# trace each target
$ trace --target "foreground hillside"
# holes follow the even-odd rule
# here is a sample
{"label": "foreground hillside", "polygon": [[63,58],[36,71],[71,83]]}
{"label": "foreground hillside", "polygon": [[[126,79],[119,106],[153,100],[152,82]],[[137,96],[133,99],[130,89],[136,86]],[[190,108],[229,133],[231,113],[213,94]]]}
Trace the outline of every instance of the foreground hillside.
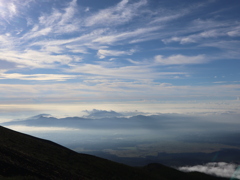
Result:
{"label": "foreground hillside", "polygon": [[132,179],[158,179],[162,180],[181,179],[187,180],[190,179],[199,179],[210,180],[219,179],[199,173],[193,173],[187,174],[165,166],[158,164],[151,164],[142,168],[136,168],[117,163],[90,155],[82,154],[77,153],[64,147],[52,142],[27,135],[10,130],[0,126],[0,179],[87,179],[125,179],[123,180]]}

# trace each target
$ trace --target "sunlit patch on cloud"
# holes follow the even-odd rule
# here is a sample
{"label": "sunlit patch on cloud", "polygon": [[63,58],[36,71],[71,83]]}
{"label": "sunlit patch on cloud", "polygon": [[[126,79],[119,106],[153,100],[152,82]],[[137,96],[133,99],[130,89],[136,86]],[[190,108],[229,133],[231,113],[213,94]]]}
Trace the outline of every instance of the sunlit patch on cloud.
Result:
{"label": "sunlit patch on cloud", "polygon": [[213,163],[208,163],[204,165],[189,166],[183,167],[178,168],[179,170],[187,172],[193,172],[195,171],[204,173],[216,176],[224,177],[227,178],[240,179],[240,170],[239,165],[233,163],[217,162],[211,162]]}

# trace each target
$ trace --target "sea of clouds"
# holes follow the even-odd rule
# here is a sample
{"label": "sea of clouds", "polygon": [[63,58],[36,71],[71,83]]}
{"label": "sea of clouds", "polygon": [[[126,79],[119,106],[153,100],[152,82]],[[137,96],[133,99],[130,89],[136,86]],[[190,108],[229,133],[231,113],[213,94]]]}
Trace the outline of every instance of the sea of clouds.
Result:
{"label": "sea of clouds", "polygon": [[195,171],[196,172],[200,172],[212,175],[217,176],[234,179],[240,179],[240,165],[234,164],[234,163],[216,162],[211,162],[203,165],[187,166],[183,167],[179,167],[178,169],[185,172],[191,172]]}

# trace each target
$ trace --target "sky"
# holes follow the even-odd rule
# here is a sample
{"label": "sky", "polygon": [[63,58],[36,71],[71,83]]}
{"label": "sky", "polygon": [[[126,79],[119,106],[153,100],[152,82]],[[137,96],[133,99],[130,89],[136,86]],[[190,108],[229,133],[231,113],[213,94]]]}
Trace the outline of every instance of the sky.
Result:
{"label": "sky", "polygon": [[175,112],[207,112],[229,111],[239,112],[240,104],[239,98],[240,80],[240,29],[239,12],[240,4],[238,0],[227,1],[223,0],[184,0],[180,1],[174,0],[79,0],[0,0],[0,110],[2,118],[10,114],[19,117],[33,113],[50,111],[59,114],[77,114],[81,110],[102,109],[120,111]]}

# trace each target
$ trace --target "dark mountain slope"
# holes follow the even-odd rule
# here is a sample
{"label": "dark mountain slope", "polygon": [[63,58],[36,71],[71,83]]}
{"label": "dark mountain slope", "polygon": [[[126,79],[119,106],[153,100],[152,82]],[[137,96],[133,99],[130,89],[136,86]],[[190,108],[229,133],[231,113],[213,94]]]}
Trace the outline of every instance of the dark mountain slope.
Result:
{"label": "dark mountain slope", "polygon": [[148,177],[148,175],[130,167],[113,162],[100,158],[84,154],[77,153],[59,145],[52,142],[40,139],[30,136],[6,129],[7,128],[0,127],[0,157],[1,155],[0,164],[1,168],[0,170],[0,174],[4,176],[17,175],[29,175],[41,178],[48,179],[119,179],[123,179],[124,176],[130,179],[136,178],[140,178]]}
{"label": "dark mountain slope", "polygon": [[[0,179],[74,179],[125,179],[123,180],[131,179],[160,179],[165,180],[176,179],[169,175],[178,172],[178,179],[198,179],[196,178],[191,178],[191,175],[160,165],[152,165],[142,168],[136,168],[117,163],[93,156],[84,154],[80,154],[66,148],[55,143],[20,133],[1,127],[0,128]],[[201,174],[197,176],[201,176]]]}

